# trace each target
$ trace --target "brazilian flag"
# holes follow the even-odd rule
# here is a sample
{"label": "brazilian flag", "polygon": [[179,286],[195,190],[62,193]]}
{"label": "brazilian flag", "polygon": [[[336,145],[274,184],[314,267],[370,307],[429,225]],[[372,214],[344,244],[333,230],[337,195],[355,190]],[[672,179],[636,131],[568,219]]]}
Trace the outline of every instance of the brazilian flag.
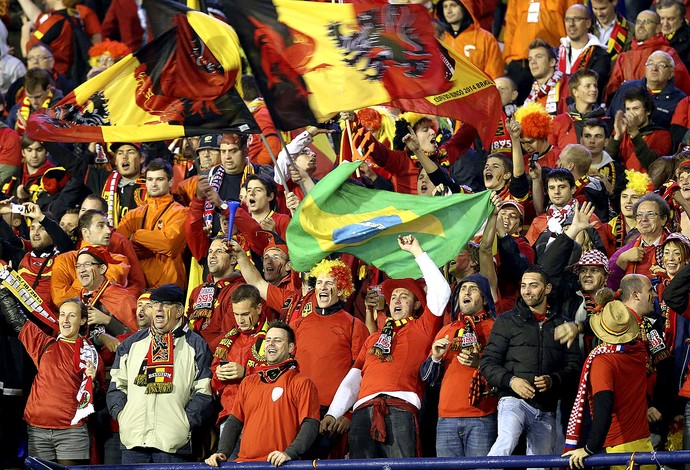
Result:
{"label": "brazilian flag", "polygon": [[392,278],[421,277],[421,272],[411,256],[400,249],[396,240],[399,235],[413,234],[438,267],[455,258],[486,221],[493,207],[490,201],[490,191],[470,195],[458,194],[445,197],[430,197],[402,194],[386,191],[369,189],[345,182],[362,162],[348,162],[341,165],[331,172],[312,189],[301,203],[287,228],[287,240],[292,267],[298,271],[307,271],[329,254],[335,252],[347,252],[380,269]]}

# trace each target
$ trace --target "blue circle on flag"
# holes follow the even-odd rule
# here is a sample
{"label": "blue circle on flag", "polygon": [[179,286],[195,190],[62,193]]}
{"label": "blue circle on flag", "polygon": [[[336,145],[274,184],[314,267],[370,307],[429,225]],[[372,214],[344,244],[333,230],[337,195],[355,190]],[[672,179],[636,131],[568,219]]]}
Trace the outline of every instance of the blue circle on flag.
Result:
{"label": "blue circle on flag", "polygon": [[392,215],[388,216],[380,216],[364,221],[338,228],[332,231],[333,243],[344,245],[358,243],[366,240],[391,227],[402,224],[402,219],[397,215]]}

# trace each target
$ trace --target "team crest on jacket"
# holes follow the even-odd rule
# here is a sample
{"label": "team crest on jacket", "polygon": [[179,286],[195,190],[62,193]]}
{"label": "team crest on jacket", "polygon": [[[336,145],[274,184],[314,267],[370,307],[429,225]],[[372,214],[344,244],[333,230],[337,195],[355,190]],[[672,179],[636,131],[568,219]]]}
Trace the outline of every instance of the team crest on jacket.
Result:
{"label": "team crest on jacket", "polygon": [[275,387],[272,391],[272,401],[275,402],[283,395],[284,391],[285,390],[281,387]]}
{"label": "team crest on jacket", "polygon": [[389,5],[386,9],[368,10],[358,13],[356,29],[353,30],[351,23],[333,22],[328,25],[328,35],[344,55],[343,59],[346,64],[362,72],[367,80],[378,81],[382,80],[385,71],[390,68],[400,69],[405,77],[420,78],[430,68],[432,56],[424,47],[413,25],[416,20],[416,15],[407,9]]}

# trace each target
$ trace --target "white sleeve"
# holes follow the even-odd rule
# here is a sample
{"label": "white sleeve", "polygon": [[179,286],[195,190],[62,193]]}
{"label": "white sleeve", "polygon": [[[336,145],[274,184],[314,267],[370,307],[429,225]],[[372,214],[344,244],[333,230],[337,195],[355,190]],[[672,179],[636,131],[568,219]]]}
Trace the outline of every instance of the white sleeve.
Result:
{"label": "white sleeve", "polygon": [[357,368],[351,368],[347,375],[344,377],[335,394],[327,414],[332,416],[338,419],[351,409],[355,402],[358,395],[362,379],[362,371]]}
{"label": "white sleeve", "polygon": [[[314,140],[307,130],[303,132],[286,145],[289,152],[293,157],[298,154],[308,145]],[[280,170],[274,173],[274,181],[279,185],[283,185],[283,181],[281,177],[281,173],[287,178],[289,175],[288,167],[289,161],[287,154],[284,148],[282,148],[279,153],[277,159],[278,166]]]}
{"label": "white sleeve", "polygon": [[420,268],[426,283],[427,289],[426,297],[428,309],[436,316],[441,316],[450,298],[451,290],[446,280],[441,272],[425,251],[422,255],[418,256],[415,260]]}

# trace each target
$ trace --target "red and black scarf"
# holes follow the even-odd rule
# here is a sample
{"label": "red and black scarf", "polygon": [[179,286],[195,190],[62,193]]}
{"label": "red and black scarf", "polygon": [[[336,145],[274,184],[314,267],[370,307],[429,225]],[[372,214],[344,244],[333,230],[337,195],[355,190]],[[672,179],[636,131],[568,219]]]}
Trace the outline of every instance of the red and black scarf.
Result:
{"label": "red and black scarf", "polygon": [[403,327],[410,321],[414,320],[413,315],[404,319],[398,320],[393,320],[392,318],[388,318],[385,323],[380,335],[376,342],[368,352],[378,358],[383,362],[390,362],[393,360],[392,355],[392,342],[396,332]]}
{"label": "red and black scarf", "polygon": [[298,363],[292,358],[290,358],[278,364],[269,364],[257,366],[256,369],[261,381],[265,383],[273,383],[277,381],[282,374],[289,370],[294,369],[298,370]]}
{"label": "red and black scarf", "polygon": [[[85,371],[88,363],[92,363],[96,371],[98,367],[98,354],[92,344],[84,338],[80,336],[75,341],[74,367],[75,371],[82,374],[82,381],[76,396],[77,408],[70,424],[75,425],[94,412],[93,398],[94,394],[93,387],[93,378],[86,375]],[[57,340],[63,339],[60,334]]]}

